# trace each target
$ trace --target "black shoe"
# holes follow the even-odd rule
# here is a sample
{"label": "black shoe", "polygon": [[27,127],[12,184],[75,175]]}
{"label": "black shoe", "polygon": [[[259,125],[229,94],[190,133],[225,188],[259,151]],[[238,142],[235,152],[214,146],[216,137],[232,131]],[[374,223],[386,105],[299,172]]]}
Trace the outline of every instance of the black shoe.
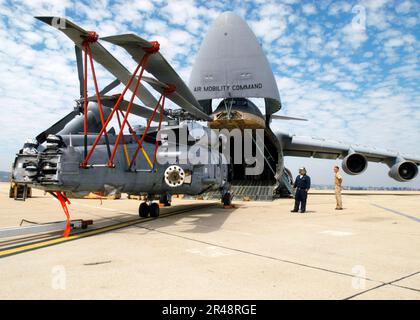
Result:
{"label": "black shoe", "polygon": [[302,211],[301,209],[300,213],[305,213],[307,211]]}
{"label": "black shoe", "polygon": [[298,212],[298,210],[292,210],[289,212]]}

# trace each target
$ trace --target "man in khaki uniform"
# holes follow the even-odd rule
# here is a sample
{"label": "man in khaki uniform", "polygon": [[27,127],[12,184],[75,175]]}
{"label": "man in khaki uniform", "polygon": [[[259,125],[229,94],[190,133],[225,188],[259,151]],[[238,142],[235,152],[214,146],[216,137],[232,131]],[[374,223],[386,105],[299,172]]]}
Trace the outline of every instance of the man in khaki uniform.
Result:
{"label": "man in khaki uniform", "polygon": [[339,171],[340,171],[339,167],[338,166],[334,166],[335,178],[335,188],[336,206],[335,210],[343,210],[342,203],[341,191],[342,189],[342,182],[343,180],[341,175]]}

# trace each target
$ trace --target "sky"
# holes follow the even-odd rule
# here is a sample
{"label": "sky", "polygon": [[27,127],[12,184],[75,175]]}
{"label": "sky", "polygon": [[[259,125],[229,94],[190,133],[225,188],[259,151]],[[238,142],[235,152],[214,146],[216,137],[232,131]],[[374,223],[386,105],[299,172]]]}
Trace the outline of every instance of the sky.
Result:
{"label": "sky", "polygon": [[[283,106],[279,114],[308,118],[309,122],[276,121],[272,126],[285,132],[383,148],[420,156],[420,73],[418,61],[420,26],[420,1],[375,0],[371,1],[299,1],[295,0],[269,1],[175,1],[122,0],[76,1],[28,0],[18,1],[0,0],[0,129],[0,170],[9,171],[14,155],[26,139],[33,137],[72,110],[78,97],[78,84],[73,43],[61,33],[33,18],[38,15],[64,16],[88,30],[96,30],[100,37],[126,33],[135,33],[146,39],[159,41],[162,53],[187,83],[193,63],[207,29],[222,12],[233,11],[245,19],[255,33],[272,67],[278,86]],[[359,176],[343,176],[346,185],[420,187],[420,177],[409,183],[399,183],[388,177],[387,165],[370,163],[366,172]],[[332,183],[332,166],[340,161],[299,158],[286,158],[285,164],[295,173],[300,165],[306,166],[315,184]],[[122,49],[103,43],[131,71],[136,65]],[[113,79],[106,71],[96,66],[100,84],[105,85]]]}

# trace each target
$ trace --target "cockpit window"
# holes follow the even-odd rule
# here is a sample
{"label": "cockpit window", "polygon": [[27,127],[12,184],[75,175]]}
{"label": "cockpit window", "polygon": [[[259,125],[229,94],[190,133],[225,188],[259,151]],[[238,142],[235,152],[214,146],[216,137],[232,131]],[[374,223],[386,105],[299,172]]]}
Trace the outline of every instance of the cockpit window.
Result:
{"label": "cockpit window", "polygon": [[232,110],[234,110],[256,114],[262,116],[262,114],[258,107],[252,102],[249,100],[245,98],[227,98],[223,100],[222,100],[219,104],[214,112],[219,112],[226,111],[226,109],[229,109],[232,105]]}

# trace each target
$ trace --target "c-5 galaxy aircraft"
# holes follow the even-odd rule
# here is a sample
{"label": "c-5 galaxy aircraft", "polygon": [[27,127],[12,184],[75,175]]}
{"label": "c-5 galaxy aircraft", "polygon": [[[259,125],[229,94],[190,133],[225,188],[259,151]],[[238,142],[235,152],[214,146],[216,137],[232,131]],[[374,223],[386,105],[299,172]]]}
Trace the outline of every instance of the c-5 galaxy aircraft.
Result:
{"label": "c-5 galaxy aircraft", "polygon": [[[52,192],[62,203],[66,200],[64,192],[119,190],[123,192],[148,195],[148,201],[141,203],[139,213],[142,217],[159,215],[159,207],[151,200],[158,194],[164,203],[168,203],[170,194],[179,193],[197,195],[215,190],[226,205],[232,200],[230,190],[240,196],[251,196],[255,199],[272,199],[276,197],[293,195],[291,171],[284,167],[284,156],[295,156],[331,159],[342,158],[343,171],[355,176],[366,170],[368,161],[383,162],[390,167],[389,175],[398,181],[409,181],[417,176],[420,158],[361,146],[273,132],[270,126],[272,120],[304,120],[274,114],[281,109],[280,97],[272,70],[254,34],[245,22],[234,13],[226,12],[219,17],[210,28],[201,46],[187,87],[159,51],[159,44],[130,34],[99,38],[95,32],[88,32],[66,19],[54,17],[37,17],[42,21],[59,29],[75,43],[76,54],[80,84],[80,98],[74,111],[37,136],[35,141],[26,143],[15,159],[12,178],[15,182],[34,186]],[[257,175],[248,175],[243,162],[229,164],[229,159],[234,157],[234,143],[226,158],[213,139],[205,140],[191,134],[191,128],[199,121],[207,121],[208,127],[202,126],[202,131],[210,135],[215,129],[263,130],[263,144],[253,140],[253,148],[263,154],[264,169]],[[132,74],[100,44],[102,40],[124,48],[139,65]],[[99,91],[94,70],[94,60],[115,76],[116,80]],[[179,135],[186,130],[188,138],[185,144],[178,143],[171,152],[162,137],[170,131]],[[193,148],[213,159],[209,164],[194,164],[182,161]],[[131,125],[128,118],[130,114],[148,119],[146,127]],[[86,91],[89,65],[96,94],[90,97]],[[119,96],[106,94],[121,84],[125,87]],[[165,98],[167,98],[182,109],[165,109]],[[262,113],[252,98],[263,99],[265,114]],[[161,97],[157,100],[145,84],[157,91]],[[166,156],[171,159],[163,164],[156,159]],[[111,121],[118,121],[118,130],[111,126]],[[132,93],[129,100],[123,100],[128,90]],[[145,106],[133,103],[136,96]],[[143,75],[144,69],[154,77]],[[214,100],[219,100],[218,106],[213,108]],[[155,127],[150,126],[153,121],[159,124]]]}
{"label": "c-5 galaxy aircraft", "polygon": [[[295,135],[273,131],[270,126],[273,119],[288,120],[304,120],[275,115],[281,108],[279,92],[271,67],[255,36],[244,20],[232,12],[226,12],[216,19],[204,39],[195,62],[190,79],[189,86],[205,112],[212,115],[213,120],[208,122],[210,128],[264,128],[264,156],[265,162],[264,171],[259,175],[246,176],[242,164],[232,164],[231,188],[235,195],[239,193],[256,198],[269,199],[276,196],[286,196],[292,193],[291,185],[292,177],[289,170],[285,168],[283,160],[285,156],[310,157],[326,159],[342,159],[342,168],[347,174],[356,175],[363,173],[366,169],[369,161],[382,162],[390,167],[389,176],[400,182],[409,181],[417,176],[420,156],[412,156],[375,148]],[[265,116],[259,109],[249,98],[264,98]],[[212,102],[216,99],[223,99],[213,112]]]}

